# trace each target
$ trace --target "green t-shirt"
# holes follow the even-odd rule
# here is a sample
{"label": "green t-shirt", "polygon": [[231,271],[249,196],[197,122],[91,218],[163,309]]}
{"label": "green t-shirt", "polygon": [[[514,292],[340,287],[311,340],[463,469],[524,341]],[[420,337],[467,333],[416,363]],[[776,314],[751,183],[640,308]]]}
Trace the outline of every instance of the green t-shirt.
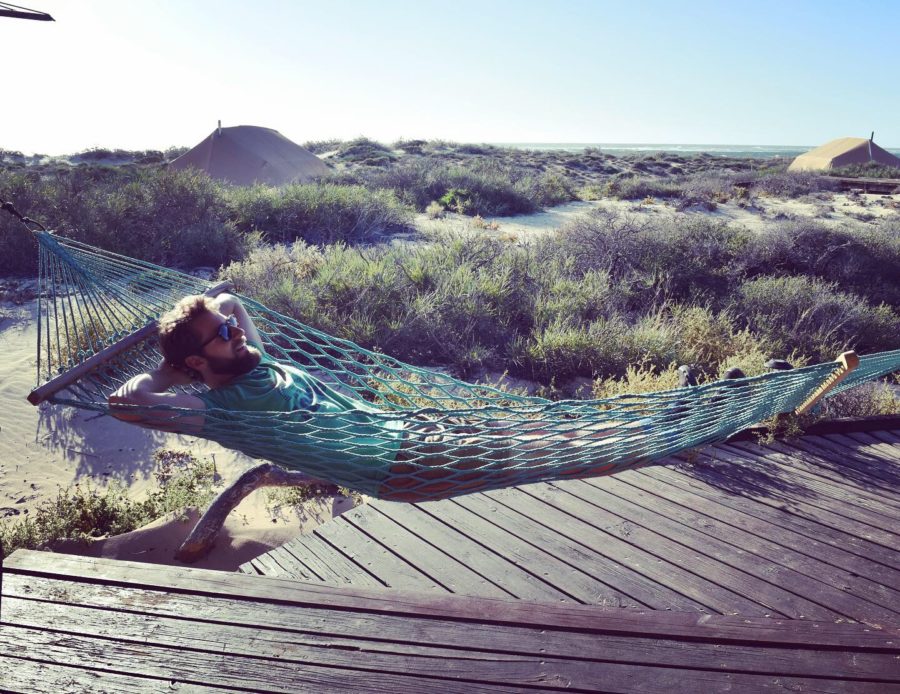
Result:
{"label": "green t-shirt", "polygon": [[282,363],[263,353],[260,363],[250,372],[223,386],[198,395],[208,408],[202,435],[248,454],[368,493],[374,494],[394,460],[402,439],[403,421],[359,398],[343,394],[295,365]]}

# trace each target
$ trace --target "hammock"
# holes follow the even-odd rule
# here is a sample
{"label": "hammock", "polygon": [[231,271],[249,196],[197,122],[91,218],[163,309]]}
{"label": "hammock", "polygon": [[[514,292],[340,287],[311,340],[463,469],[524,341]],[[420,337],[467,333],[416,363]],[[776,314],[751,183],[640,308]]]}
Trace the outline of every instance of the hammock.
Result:
{"label": "hammock", "polygon": [[[900,349],[863,357],[848,352],[837,362],[669,391],[588,401],[556,401],[508,393],[490,386],[468,384],[445,374],[413,366],[324,333],[242,296],[239,297],[262,335],[264,350],[277,360],[303,368],[337,389],[367,402],[360,409],[339,414],[206,410],[202,436],[234,449],[379,498],[420,501],[542,481],[611,474],[700,445],[717,441],[777,414],[810,409],[820,399],[900,369]],[[107,396],[132,376],[155,368],[160,361],[154,322],[180,298],[212,290],[202,279],[38,231],[40,284],[37,381],[40,385],[28,398],[35,404],[46,401],[108,413]],[[159,407],[135,410],[166,410],[175,421],[199,412]],[[186,386],[186,392],[201,392],[205,385]]]}

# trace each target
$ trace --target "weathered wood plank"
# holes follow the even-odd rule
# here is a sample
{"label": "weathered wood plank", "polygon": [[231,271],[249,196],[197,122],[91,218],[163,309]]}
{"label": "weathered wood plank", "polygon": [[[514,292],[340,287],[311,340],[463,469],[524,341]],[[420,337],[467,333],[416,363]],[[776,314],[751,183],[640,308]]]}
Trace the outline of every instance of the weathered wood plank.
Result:
{"label": "weathered wood plank", "polygon": [[[704,497],[687,494],[649,477],[634,475],[626,481],[609,478],[603,486],[605,491],[644,509],[641,515],[660,513],[694,530],[683,535],[695,547],[700,543],[727,543],[732,547],[732,554],[743,569],[753,570],[758,562],[765,572],[772,563],[790,568],[804,575],[826,583],[841,592],[859,596],[883,608],[881,614],[896,613],[900,607],[900,591],[864,576],[860,571],[860,558],[783,529],[779,529],[752,516],[734,511],[723,511],[722,506]],[[868,614],[868,608],[861,612],[856,605],[852,611],[859,615]],[[781,583],[793,588],[794,584],[788,580]],[[900,572],[892,577],[900,583]],[[875,566],[883,571],[890,571],[880,565]]]}
{"label": "weathered wood plank", "polygon": [[523,635],[522,630],[494,627],[493,632],[454,649],[431,639],[419,642],[337,638],[333,635],[279,630],[174,618],[56,603],[36,603],[32,600],[9,599],[7,623],[60,633],[90,636],[169,647],[337,667],[356,667],[368,671],[433,676],[436,670],[447,679],[469,679],[498,683],[566,682],[568,688],[591,688],[600,660],[634,665],[677,666],[722,672],[749,671],[761,674],[850,679],[900,681],[900,670],[895,665],[900,648],[894,653],[854,653],[811,648],[785,649],[744,645],[606,636],[602,640],[593,635],[564,632],[549,633],[534,629]]}
{"label": "weathered wood plank", "polygon": [[765,474],[766,479],[754,481],[753,476],[747,474],[747,469],[717,458],[709,454],[707,449],[698,454],[696,462],[690,464],[678,472],[690,471],[691,476],[702,474],[706,481],[716,478],[716,486],[740,489],[746,497],[763,504],[783,508],[792,514],[865,540],[872,546],[880,561],[883,556],[889,561],[898,562],[900,558],[893,550],[898,538],[895,534],[869,524],[857,521],[830,510],[820,503],[803,498],[802,487],[788,480],[780,479],[758,469],[754,473],[758,478]]}
{"label": "weathered wood plank", "polygon": [[451,591],[437,579],[420,571],[368,536],[359,532],[341,516],[315,529],[314,534],[333,546],[363,567],[388,587],[423,592],[432,591],[450,594]]}
{"label": "weathered wood plank", "polygon": [[423,541],[410,531],[371,508],[358,508],[343,514],[343,518],[359,531],[371,537],[423,573],[439,571],[442,584],[453,594],[474,595],[489,597],[508,597],[507,593],[486,579],[485,576],[459,561],[450,554]]}
{"label": "weathered wood plank", "polygon": [[[357,671],[357,677],[380,677],[391,674],[456,681],[474,681],[525,687],[533,685],[555,686],[558,682],[575,689],[590,689],[595,680],[597,664],[581,657],[550,657],[545,654],[519,653],[515,641],[505,638],[503,627],[493,627],[498,640],[508,651],[452,648],[430,646],[428,637],[422,644],[397,643],[393,640],[403,636],[402,628],[396,634],[384,632],[384,641],[290,633],[219,623],[212,623],[82,607],[11,599],[6,621],[15,625],[70,636],[99,637],[131,645],[144,645],[192,652],[318,667]],[[862,659],[867,663],[856,673],[869,678],[886,669],[887,661],[884,656],[870,654]],[[818,675],[830,672],[825,658],[808,666]]]}
{"label": "weathered wood plank", "polygon": [[861,466],[866,475],[896,486],[899,472],[893,464],[889,464],[884,458],[866,453],[858,448],[852,449],[835,443],[824,437],[808,438],[790,439],[784,442],[786,446],[816,454],[824,458],[830,458],[840,464],[848,464],[852,462]]}
{"label": "weathered wood plank", "polygon": [[320,584],[180,567],[161,567],[136,562],[98,559],[19,549],[7,558],[3,589],[6,595],[14,577],[37,584],[49,578],[107,584],[104,588],[128,586],[170,594],[203,595],[216,599],[226,597],[316,608],[326,605],[330,608],[415,619],[437,618],[460,621],[466,630],[471,622],[557,629],[575,629],[597,634],[627,634],[726,641],[731,640],[802,646],[813,643],[857,650],[892,650],[900,637],[900,626],[886,625],[881,629],[851,624],[796,620],[706,615],[660,611],[645,612],[570,604],[554,604],[429,594],[403,594],[392,591],[336,588]]}
{"label": "weathered wood plank", "polygon": [[[650,501],[645,494],[641,504],[630,498],[640,496],[636,490],[610,479],[608,487],[599,481],[565,485],[564,490],[581,501],[566,501],[572,511],[584,517],[591,512],[592,505],[605,507],[625,519],[630,537],[639,542],[642,535],[642,525],[666,537],[676,551],[680,550],[686,563],[695,565],[708,578],[723,582],[726,587],[791,618],[839,619],[846,618],[879,624],[886,619],[895,619],[900,623],[900,613],[880,604],[874,604],[851,593],[853,581],[841,583],[835,587],[786,565],[782,562],[794,563],[783,548],[774,551],[771,543],[756,541],[746,534],[729,533],[727,528],[710,520],[702,530],[695,529],[703,518],[654,495]],[[882,590],[875,593],[889,605],[900,607],[900,591],[886,596]],[[716,569],[717,563],[731,568],[732,572]],[[614,493],[628,494],[628,499]],[[778,561],[768,558],[774,554]]]}
{"label": "weathered wood plank", "polygon": [[[78,635],[61,634],[0,624],[0,654],[15,657],[29,653],[40,653],[41,662],[69,664],[75,659],[90,664],[92,669],[119,672],[123,669],[140,676],[183,681],[190,684],[264,692],[283,692],[289,694],[299,691],[332,692],[342,694],[348,691],[367,691],[394,694],[399,691],[431,692],[441,694],[454,687],[458,690],[485,692],[510,691],[510,686],[467,681],[455,681],[438,677],[430,678],[387,673],[372,674],[363,670],[326,667],[303,663],[202,652]],[[545,687],[538,681],[533,684],[542,691],[552,691],[554,682]]]}
{"label": "weathered wood plank", "polygon": [[[648,604],[633,596],[638,595],[652,597],[652,589],[643,577],[626,575],[622,569],[604,557],[594,556],[588,573],[574,565],[546,552],[544,547],[524,542],[520,538],[455,502],[430,502],[419,504],[419,508],[468,536],[471,541],[480,543],[503,558],[515,564],[549,586],[553,594],[561,593],[569,599],[577,603],[621,607],[646,607]],[[627,593],[617,586],[627,586]]]}
{"label": "weathered wood plank", "polygon": [[369,506],[386,515],[426,541],[442,548],[469,566],[478,567],[478,571],[487,577],[512,597],[520,599],[553,601],[568,598],[563,592],[551,593],[553,589],[513,563],[470,539],[456,529],[436,519],[413,504],[385,502],[375,502]]}
{"label": "weathered wood plank", "polygon": [[282,547],[276,547],[266,553],[269,558],[278,564],[282,571],[281,575],[290,578],[312,582],[323,581],[322,576],[308,567],[299,563],[294,556]]}
{"label": "weathered wood plank", "polygon": [[851,478],[866,488],[872,488],[892,494],[900,483],[900,470],[883,457],[872,455],[858,449],[852,450],[831,442],[825,437],[813,439],[792,439],[772,444],[773,449],[790,454],[801,452],[806,454],[819,465],[832,471],[836,474]]}
{"label": "weathered wood plank", "polygon": [[900,511],[900,504],[895,493],[886,486],[873,485],[871,477],[858,470],[848,471],[846,467],[836,469],[830,465],[823,465],[823,459],[805,451],[775,445],[763,448],[748,442],[737,442],[719,447],[739,451],[769,465],[775,463],[800,479],[810,479],[814,481],[826,480],[828,484],[853,497],[865,500],[866,503],[888,508],[892,513]]}
{"label": "weathered wood plank", "polygon": [[325,578],[325,582],[340,586],[356,585],[362,587],[371,587],[380,588],[384,585],[364,569],[320,537],[312,534],[299,537],[282,548],[299,563]]}
{"label": "weathered wood plank", "polygon": [[88,664],[65,665],[4,656],[0,655],[0,687],[6,692],[27,692],[31,694],[57,694],[72,692],[96,694],[144,694],[155,691],[172,691],[181,694],[222,694],[222,689],[164,679],[152,679],[90,669]]}
{"label": "weathered wood plank", "polygon": [[[221,656],[143,645],[139,647],[114,641],[78,636],[66,636],[63,642],[57,635],[0,625],[0,643],[13,640],[16,649],[39,651],[44,662],[67,661],[73,651],[85,654],[95,669],[112,669],[127,662],[129,669],[155,673],[157,677],[170,677],[194,683],[200,677],[208,679],[210,684],[263,692],[291,692],[310,690],[321,692],[362,691],[395,694],[398,690],[430,693],[515,691],[515,687],[477,682],[383,674],[365,677],[358,671],[341,670],[267,660]],[[756,692],[771,688],[840,693],[884,694],[894,686],[885,683],[716,672],[665,667],[659,668],[603,662],[597,670],[597,682],[602,682],[604,690],[622,692],[669,692],[683,688],[685,682],[709,692]],[[558,691],[565,688],[565,683],[547,682],[528,687],[528,691]]]}
{"label": "weathered wood plank", "polygon": [[856,437],[860,435],[866,436],[867,434],[836,433],[825,436],[813,438],[812,443],[824,446],[835,446],[834,450],[847,449],[857,455],[880,460],[887,458],[884,463],[895,468],[900,454],[900,446],[885,445],[881,446],[861,444]]}
{"label": "weathered wood plank", "polygon": [[900,444],[900,430],[879,430],[875,431],[866,431],[867,434],[883,442],[889,443],[895,446]]}
{"label": "weathered wood plank", "polygon": [[896,462],[900,461],[900,444],[894,443],[886,442],[868,432],[859,432],[833,437],[825,437],[837,442],[846,441],[853,441],[864,453],[878,457],[887,457]]}
{"label": "weathered wood plank", "polygon": [[[754,531],[763,536],[776,537],[796,548],[808,543],[809,551],[815,550],[818,555],[850,571],[858,571],[872,580],[900,591],[900,572],[891,556],[884,556],[884,550],[878,546],[856,537],[791,513],[781,505],[760,503],[741,495],[728,493],[714,485],[673,468],[667,470],[655,468],[652,475],[644,475],[647,479],[651,479],[689,496],[682,500],[686,504],[697,503],[698,498],[721,509],[718,513],[712,508],[710,514],[722,518],[734,519],[728,522],[752,524]],[[887,562],[873,560],[872,555],[878,555]]]}
{"label": "weathered wood plank", "polygon": [[726,446],[716,446],[709,449],[705,454],[708,459],[744,466],[752,466],[757,473],[762,473],[793,487],[788,487],[782,492],[783,498],[799,501],[859,524],[865,524],[872,527],[865,532],[879,531],[871,537],[890,548],[900,542],[900,535],[890,532],[889,526],[895,518],[885,511],[883,504],[867,503],[836,485],[797,470],[793,467],[774,465],[764,458]]}
{"label": "weathered wood plank", "polygon": [[[490,521],[519,538],[519,542],[535,543],[549,554],[594,576],[655,609],[706,610],[723,613],[719,608],[725,603],[719,603],[702,587],[677,584],[681,572],[679,568],[667,564],[654,555],[623,541],[599,526],[590,524],[535,501],[532,497],[519,490],[500,490],[487,494],[473,495],[456,499],[456,503]],[[602,572],[610,564],[617,569],[612,573]],[[557,577],[565,583],[565,574]],[[617,567],[624,567],[628,573]]]}
{"label": "weathered wood plank", "polygon": [[[521,493],[515,497],[504,491],[485,494],[494,503],[493,516],[531,537],[540,532],[532,529],[533,523],[539,522],[561,537],[581,543],[659,584],[660,590],[673,591],[713,612],[724,614],[736,613],[761,616],[769,615],[772,610],[721,585],[715,578],[706,579],[700,573],[708,575],[717,571],[728,573],[726,569],[695,556],[690,557],[652,531],[633,526],[623,533],[623,519],[593,505],[587,513],[584,503],[573,499],[556,487],[535,485],[534,496]],[[484,514],[493,508],[481,499],[466,500]],[[700,572],[687,571],[687,563],[699,565]],[[674,605],[661,607],[653,604],[654,609],[685,609]],[[580,518],[591,518],[589,524]],[[786,616],[776,610],[777,616]],[[552,545],[552,537],[546,541]]]}

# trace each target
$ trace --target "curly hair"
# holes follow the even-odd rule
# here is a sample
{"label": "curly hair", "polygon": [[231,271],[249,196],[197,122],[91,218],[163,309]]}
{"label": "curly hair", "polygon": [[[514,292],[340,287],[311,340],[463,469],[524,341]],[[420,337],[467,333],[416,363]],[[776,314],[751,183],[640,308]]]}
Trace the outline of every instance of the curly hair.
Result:
{"label": "curly hair", "polygon": [[201,345],[201,338],[192,327],[192,321],[204,312],[216,312],[216,304],[212,298],[202,295],[189,295],[180,300],[174,307],[159,319],[159,335],[160,347],[164,360],[175,368],[186,370],[185,359],[189,356],[200,353]]}

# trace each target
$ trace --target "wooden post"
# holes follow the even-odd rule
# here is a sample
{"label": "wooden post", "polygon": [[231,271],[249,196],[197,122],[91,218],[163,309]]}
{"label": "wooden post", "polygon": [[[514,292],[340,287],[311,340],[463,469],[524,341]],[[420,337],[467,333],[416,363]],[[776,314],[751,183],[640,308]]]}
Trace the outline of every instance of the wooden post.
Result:
{"label": "wooden post", "polygon": [[[48,381],[32,391],[27,397],[28,401],[35,406],[76,382],[86,374],[98,368],[117,355],[156,334],[159,325],[155,320],[129,334],[90,357],[74,367]],[[204,292],[205,296],[214,297],[232,288],[233,284],[229,280],[217,284]]]}
{"label": "wooden post", "polygon": [[297,471],[289,471],[270,463],[263,463],[245,472],[233,483],[219,494],[201,518],[175,555],[178,560],[187,563],[194,562],[209,552],[217,535],[230,512],[249,494],[259,488],[268,486],[285,487],[315,484],[323,485],[323,493],[336,494],[338,489],[336,485],[321,482]]}
{"label": "wooden post", "polygon": [[852,371],[859,365],[859,356],[853,351],[849,351],[840,355],[836,361],[838,365],[836,369],[826,377],[820,386],[795,410],[795,414],[802,415],[809,411],[814,406]]}

